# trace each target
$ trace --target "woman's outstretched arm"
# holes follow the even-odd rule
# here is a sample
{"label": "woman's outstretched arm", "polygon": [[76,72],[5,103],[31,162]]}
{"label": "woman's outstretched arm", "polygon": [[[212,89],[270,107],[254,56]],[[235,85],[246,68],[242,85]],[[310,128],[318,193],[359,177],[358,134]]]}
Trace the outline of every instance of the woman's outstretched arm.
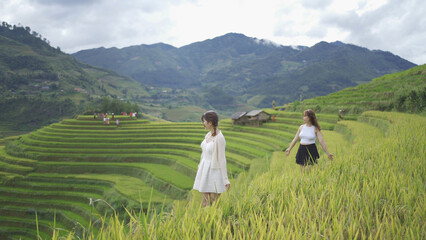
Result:
{"label": "woman's outstretched arm", "polygon": [[330,160],[333,160],[333,156],[335,156],[333,154],[329,153],[325,142],[323,137],[321,131],[317,130],[317,128],[315,128],[315,131],[317,136],[320,143],[320,144]]}
{"label": "woman's outstretched arm", "polygon": [[291,150],[294,146],[298,140],[299,139],[299,135],[303,126],[304,125],[301,125],[298,130],[298,131],[295,136],[289,147],[285,150],[286,154],[286,156],[289,156]]}

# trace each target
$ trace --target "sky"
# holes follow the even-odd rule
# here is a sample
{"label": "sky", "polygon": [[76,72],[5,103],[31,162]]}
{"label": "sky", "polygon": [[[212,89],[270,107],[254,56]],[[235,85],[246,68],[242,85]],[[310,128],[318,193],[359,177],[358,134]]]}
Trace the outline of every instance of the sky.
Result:
{"label": "sky", "polygon": [[81,50],[102,47],[114,47],[121,48],[129,46],[162,42],[178,47],[224,35],[231,32],[244,34],[249,37],[268,40],[284,46],[301,45],[310,47],[321,41],[333,42],[340,41],[353,44],[373,50],[377,49],[390,52],[419,65],[426,64],[426,1],[421,0],[247,0],[0,0],[0,21],[5,21],[12,25],[27,26],[50,41],[51,46],[60,48],[67,53],[73,53]]}

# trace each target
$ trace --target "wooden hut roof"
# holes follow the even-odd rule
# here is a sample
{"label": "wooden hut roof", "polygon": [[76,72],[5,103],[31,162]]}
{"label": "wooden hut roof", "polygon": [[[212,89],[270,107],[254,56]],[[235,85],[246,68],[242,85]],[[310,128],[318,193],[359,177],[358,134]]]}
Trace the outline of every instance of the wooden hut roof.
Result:
{"label": "wooden hut roof", "polygon": [[246,116],[251,117],[255,116],[261,113],[261,112],[265,112],[262,110],[253,110],[249,112],[246,114]]}
{"label": "wooden hut roof", "polygon": [[245,112],[238,112],[234,113],[231,117],[232,120],[236,120],[242,117],[247,113]]}

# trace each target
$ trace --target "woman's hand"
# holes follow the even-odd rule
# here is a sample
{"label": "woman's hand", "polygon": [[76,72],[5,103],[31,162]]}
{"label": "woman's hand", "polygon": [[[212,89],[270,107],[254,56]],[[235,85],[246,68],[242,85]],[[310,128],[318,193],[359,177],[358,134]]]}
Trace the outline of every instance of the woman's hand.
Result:
{"label": "woman's hand", "polygon": [[225,186],[227,191],[228,190],[230,189],[230,184],[226,184]]}
{"label": "woman's hand", "polygon": [[328,157],[331,161],[333,161],[334,155],[330,153],[327,153]]}
{"label": "woman's hand", "polygon": [[290,152],[290,149],[288,148],[284,151],[286,152],[286,156],[289,156]]}

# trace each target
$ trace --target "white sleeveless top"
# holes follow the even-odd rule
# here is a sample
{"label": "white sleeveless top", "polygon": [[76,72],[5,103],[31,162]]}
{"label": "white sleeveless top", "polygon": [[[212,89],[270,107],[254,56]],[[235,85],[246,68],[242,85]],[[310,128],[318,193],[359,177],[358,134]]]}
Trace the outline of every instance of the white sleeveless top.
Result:
{"label": "white sleeveless top", "polygon": [[306,124],[304,124],[300,133],[299,136],[301,140],[300,139],[300,144],[306,145],[309,144],[315,144],[316,138],[315,130],[315,126],[312,125],[311,127],[306,126]]}

